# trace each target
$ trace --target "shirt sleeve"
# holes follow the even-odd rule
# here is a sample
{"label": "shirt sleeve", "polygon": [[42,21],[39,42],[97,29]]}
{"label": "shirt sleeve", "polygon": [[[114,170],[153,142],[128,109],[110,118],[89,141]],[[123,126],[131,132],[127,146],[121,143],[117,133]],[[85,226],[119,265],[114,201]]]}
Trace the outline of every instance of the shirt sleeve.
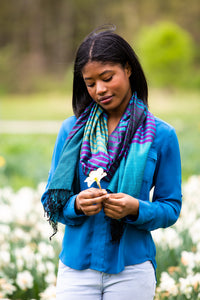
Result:
{"label": "shirt sleeve", "polygon": [[172,128],[167,135],[165,135],[161,141],[160,145],[160,149],[158,154],[158,158],[155,169],[153,183],[154,181],[154,190],[153,194],[152,201],[147,201],[139,199],[139,215],[135,221],[134,218],[128,217],[126,220],[127,223],[132,224],[138,228],[138,229],[151,231],[160,228],[165,228],[170,226],[174,224],[178,218],[180,213],[182,200],[181,187],[181,164],[179,146],[176,134],[174,129]]}
{"label": "shirt sleeve", "polygon": [[[45,191],[41,199],[43,206],[47,198],[47,192],[52,178],[58,164],[63,147],[68,135],[72,128],[75,121],[75,117],[72,117],[63,122],[62,124],[56,140],[52,157],[51,166],[49,173],[49,174]],[[81,224],[85,220],[86,216],[81,214],[77,214],[75,210],[75,200],[77,195],[73,195],[75,196],[70,197],[62,211],[59,216],[58,222],[65,224],[67,224],[73,226]]]}

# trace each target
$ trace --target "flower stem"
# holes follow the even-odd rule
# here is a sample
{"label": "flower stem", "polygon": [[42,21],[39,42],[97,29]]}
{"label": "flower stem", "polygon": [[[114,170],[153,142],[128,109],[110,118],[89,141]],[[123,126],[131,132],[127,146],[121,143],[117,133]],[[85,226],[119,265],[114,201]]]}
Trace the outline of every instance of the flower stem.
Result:
{"label": "flower stem", "polygon": [[99,180],[96,178],[95,180],[100,190],[102,190]]}

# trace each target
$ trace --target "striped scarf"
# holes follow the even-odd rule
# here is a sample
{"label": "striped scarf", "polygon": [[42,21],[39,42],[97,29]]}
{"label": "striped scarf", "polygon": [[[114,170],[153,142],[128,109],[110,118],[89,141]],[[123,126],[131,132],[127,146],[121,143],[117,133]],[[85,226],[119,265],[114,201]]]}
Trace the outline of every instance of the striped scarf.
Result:
{"label": "striped scarf", "polygon": [[[108,137],[107,120],[107,115],[101,107],[95,103],[93,103],[92,107],[87,108],[84,114],[77,121],[76,125],[70,135],[69,139],[78,131],[80,127],[85,126],[81,151],[80,160],[84,174],[88,176],[91,171],[101,167],[107,172],[107,176],[104,180],[110,181],[112,177],[119,165],[122,158],[126,157],[133,137],[137,130],[138,130],[134,141],[140,143],[144,143],[152,141],[154,137],[154,132],[151,127],[153,123],[153,117],[152,119],[152,123],[145,124],[148,125],[144,128],[140,126],[148,115],[148,120],[151,115],[141,100],[137,99],[136,93],[134,93],[123,116],[114,132]],[[85,114],[88,114],[87,121],[86,123]],[[140,136],[141,130],[143,136]]]}
{"label": "striped scarf", "polygon": [[[108,190],[115,193],[120,192],[128,194],[134,197],[139,197],[147,156],[152,143],[154,139],[156,130],[154,117],[140,99],[138,99],[136,93],[134,93],[117,127],[110,136],[108,136],[107,123],[107,116],[103,109],[94,102],[89,105],[83,113],[77,120],[69,135],[63,148],[59,162],[49,186],[49,188],[45,196],[44,207],[50,222],[55,232],[57,231],[57,221],[60,213],[67,202],[72,195],[79,193],[79,184],[78,167],[79,159],[86,177],[92,170],[101,167],[109,174],[105,178],[109,183]],[[111,229],[114,228],[112,236],[117,235],[112,240],[119,240],[123,231],[123,222],[111,221]]]}

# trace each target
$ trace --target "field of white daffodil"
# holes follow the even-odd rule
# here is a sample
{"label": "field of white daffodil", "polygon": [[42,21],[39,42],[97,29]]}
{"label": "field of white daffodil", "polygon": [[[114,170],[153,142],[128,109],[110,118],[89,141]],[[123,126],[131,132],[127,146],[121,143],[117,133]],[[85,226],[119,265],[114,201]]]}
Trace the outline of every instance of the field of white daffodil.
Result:
{"label": "field of white daffodil", "polygon": [[[51,300],[55,299],[55,288],[58,258],[62,237],[62,226],[50,243],[49,238],[51,234],[51,229],[48,223],[44,217],[43,209],[40,200],[41,194],[43,193],[45,185],[41,183],[36,190],[25,187],[15,192],[11,188],[5,187],[0,190],[0,298],[5,300],[10,299],[30,299]],[[158,265],[157,276],[158,281],[155,300],[169,300],[200,299],[200,204],[200,176],[192,176],[183,186],[183,204],[180,218],[175,225],[170,228],[157,230],[152,233],[157,246],[157,261]]]}

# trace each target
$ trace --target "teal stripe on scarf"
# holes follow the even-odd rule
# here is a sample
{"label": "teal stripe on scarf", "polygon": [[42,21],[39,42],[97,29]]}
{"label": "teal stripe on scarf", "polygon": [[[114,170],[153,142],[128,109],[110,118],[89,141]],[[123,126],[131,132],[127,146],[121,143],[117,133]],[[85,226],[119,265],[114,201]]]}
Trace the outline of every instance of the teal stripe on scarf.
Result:
{"label": "teal stripe on scarf", "polygon": [[91,112],[90,117],[89,117],[85,127],[83,139],[90,144],[90,151],[93,153],[97,154],[102,151],[103,152],[107,152],[108,135],[107,124],[107,120],[103,115],[103,110],[99,105],[95,105],[92,109]]}

